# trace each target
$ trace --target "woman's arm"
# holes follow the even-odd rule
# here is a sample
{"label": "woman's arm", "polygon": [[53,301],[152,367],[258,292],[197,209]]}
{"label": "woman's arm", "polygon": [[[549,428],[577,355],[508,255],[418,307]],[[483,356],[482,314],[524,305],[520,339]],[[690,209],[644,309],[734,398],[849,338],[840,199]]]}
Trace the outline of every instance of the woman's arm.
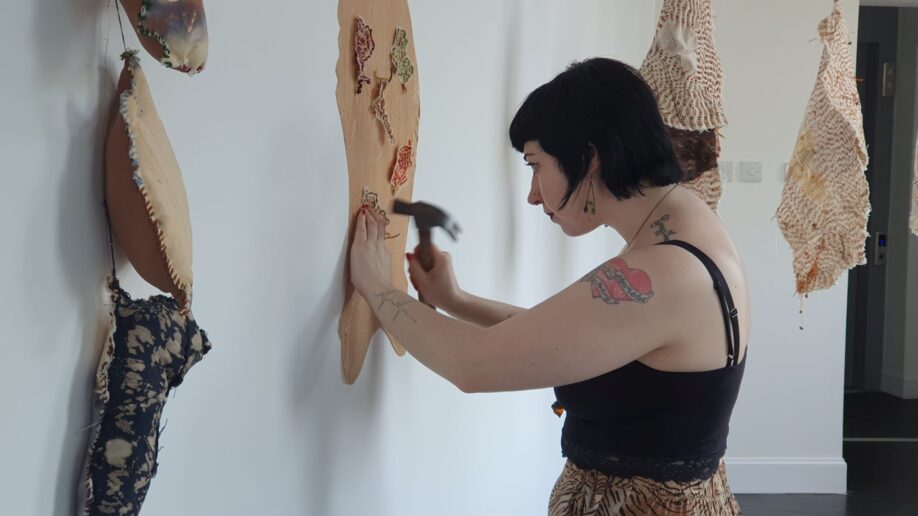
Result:
{"label": "woman's arm", "polygon": [[402,344],[415,358],[465,392],[504,391],[550,387],[584,380],[621,367],[662,346],[672,338],[671,325],[665,321],[683,306],[675,300],[689,299],[679,286],[684,270],[675,266],[668,249],[635,252],[633,260],[614,259],[601,265],[579,281],[537,306],[501,323],[485,328],[441,315],[391,285],[391,259],[385,246],[383,224],[363,212],[358,219],[350,257],[352,282],[374,311],[386,331]]}
{"label": "woman's arm", "polygon": [[483,327],[489,327],[526,312],[526,309],[497,301],[476,296],[461,290],[452,304],[440,307],[453,317]]}
{"label": "woman's arm", "polygon": [[483,327],[489,327],[525,312],[526,309],[469,294],[459,287],[455,277],[449,253],[443,252],[434,245],[431,251],[433,266],[430,271],[425,271],[411,253],[408,257],[408,270],[411,281],[416,290],[424,296],[425,300],[456,318]]}

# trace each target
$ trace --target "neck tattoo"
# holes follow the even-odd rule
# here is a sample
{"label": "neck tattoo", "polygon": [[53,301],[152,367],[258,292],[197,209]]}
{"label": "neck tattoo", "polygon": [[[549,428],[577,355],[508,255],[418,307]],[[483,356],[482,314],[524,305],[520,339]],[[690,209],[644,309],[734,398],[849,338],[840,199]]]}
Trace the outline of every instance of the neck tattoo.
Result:
{"label": "neck tattoo", "polygon": [[[624,251],[621,253],[623,254],[629,250],[630,250],[631,246],[646,224],[650,219],[652,215],[656,210],[668,196],[678,185],[677,183],[663,195],[650,211],[645,218],[629,241],[628,241]],[[668,215],[666,217],[668,220]]]}
{"label": "neck tattoo", "polygon": [[664,242],[670,240],[670,236],[676,234],[677,232],[670,230],[666,229],[664,224],[670,217],[668,213],[650,225],[656,229],[654,235],[662,237]]}

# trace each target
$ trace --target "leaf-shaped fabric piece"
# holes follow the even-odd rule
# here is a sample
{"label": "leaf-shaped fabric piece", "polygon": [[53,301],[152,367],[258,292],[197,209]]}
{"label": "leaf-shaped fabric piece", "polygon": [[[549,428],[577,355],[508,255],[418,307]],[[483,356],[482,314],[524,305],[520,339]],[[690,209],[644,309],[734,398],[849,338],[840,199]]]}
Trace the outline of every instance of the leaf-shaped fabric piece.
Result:
{"label": "leaf-shaped fabric piece", "polygon": [[718,168],[714,168],[705,172],[693,179],[683,182],[682,186],[693,192],[707,204],[713,211],[717,211],[718,204],[722,194],[722,184]]}
{"label": "leaf-shaped fabric piece", "polygon": [[120,0],[143,47],[156,59],[167,67],[193,75],[203,70],[206,64],[208,52],[208,33],[203,0]]}
{"label": "leaf-shaped fabric piece", "polygon": [[127,52],[117,91],[117,102],[110,119],[106,149],[106,196],[115,237],[137,272],[148,282],[163,291],[172,293],[184,307],[190,306],[192,289],[192,240],[188,201],[180,169],[164,127],[157,113],[147,81],[134,52]]}
{"label": "leaf-shaped fabric piece", "polygon": [[355,57],[358,71],[356,89],[356,93],[360,94],[364,85],[369,85],[371,81],[366,70],[366,65],[375,49],[375,42],[372,35],[372,30],[368,24],[359,16],[355,18],[355,36],[354,40],[355,48]]}
{"label": "leaf-shaped fabric piece", "polygon": [[796,278],[796,293],[803,294],[832,287],[843,273],[855,265],[866,263],[864,246],[867,235],[866,227],[870,209],[868,185],[864,172],[868,162],[860,103],[855,80],[855,72],[848,33],[840,7],[836,1],[831,15],[819,23],[819,33],[824,45],[815,87],[811,95],[788,169],[788,175],[777,212],[778,223],[794,254],[793,267]]}
{"label": "leaf-shaped fabric piece", "polygon": [[396,160],[390,178],[390,183],[393,195],[397,193],[402,186],[408,181],[408,172],[413,165],[413,146],[410,139],[406,145],[399,147],[396,153]]}
{"label": "leaf-shaped fabric piece", "polygon": [[640,74],[656,94],[661,114],[666,125],[674,128],[700,131],[725,127],[727,123],[722,106],[723,72],[714,44],[713,25],[710,0],[664,0],[654,41],[640,69]]}
{"label": "leaf-shaped fabric piece", "polygon": [[408,54],[408,45],[409,43],[407,33],[404,29],[396,26],[394,41],[390,53],[392,63],[396,74],[403,85],[407,84],[410,80],[414,73],[414,67]]}

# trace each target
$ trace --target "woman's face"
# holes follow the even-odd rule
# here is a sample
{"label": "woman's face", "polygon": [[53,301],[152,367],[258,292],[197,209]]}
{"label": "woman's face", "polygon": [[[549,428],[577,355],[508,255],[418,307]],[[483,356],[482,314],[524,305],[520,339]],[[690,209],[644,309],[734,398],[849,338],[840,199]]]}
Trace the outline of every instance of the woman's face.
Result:
{"label": "woman's face", "polygon": [[568,182],[555,157],[545,152],[537,141],[530,141],[525,143],[523,151],[525,161],[532,170],[531,186],[527,202],[535,206],[541,206],[545,214],[567,234],[571,236],[581,235],[592,229],[585,215],[575,207],[583,204],[581,197],[583,188],[578,188],[571,196],[564,208],[560,208],[561,202],[568,187]]}

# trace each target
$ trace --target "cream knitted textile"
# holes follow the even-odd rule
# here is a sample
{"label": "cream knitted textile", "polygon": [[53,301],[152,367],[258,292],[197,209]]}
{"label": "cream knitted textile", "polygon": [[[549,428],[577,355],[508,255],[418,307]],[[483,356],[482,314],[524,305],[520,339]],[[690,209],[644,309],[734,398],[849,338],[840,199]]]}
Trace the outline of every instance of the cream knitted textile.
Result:
{"label": "cream knitted textile", "polygon": [[864,174],[868,159],[848,33],[840,7],[836,1],[832,14],[819,24],[819,33],[824,45],[815,87],[811,95],[789,166],[788,173],[777,215],[779,225],[794,254],[793,267],[796,277],[796,293],[801,294],[832,287],[846,270],[865,261],[864,249],[867,219],[870,209],[867,180]]}
{"label": "cream knitted textile", "polygon": [[694,179],[681,183],[682,186],[693,192],[704,201],[705,201],[712,210],[716,212],[722,193],[722,186],[718,169],[714,168],[705,172]]}
{"label": "cream knitted textile", "polygon": [[722,106],[722,92],[723,74],[721,64],[714,46],[713,25],[710,0],[665,0],[653,44],[640,69],[640,73],[656,94],[662,117],[666,125],[676,128],[700,131],[724,127],[727,123]]}
{"label": "cream knitted textile", "polygon": [[913,187],[912,188],[912,201],[910,219],[910,229],[913,235],[918,236],[918,142],[916,142],[915,154]]}

